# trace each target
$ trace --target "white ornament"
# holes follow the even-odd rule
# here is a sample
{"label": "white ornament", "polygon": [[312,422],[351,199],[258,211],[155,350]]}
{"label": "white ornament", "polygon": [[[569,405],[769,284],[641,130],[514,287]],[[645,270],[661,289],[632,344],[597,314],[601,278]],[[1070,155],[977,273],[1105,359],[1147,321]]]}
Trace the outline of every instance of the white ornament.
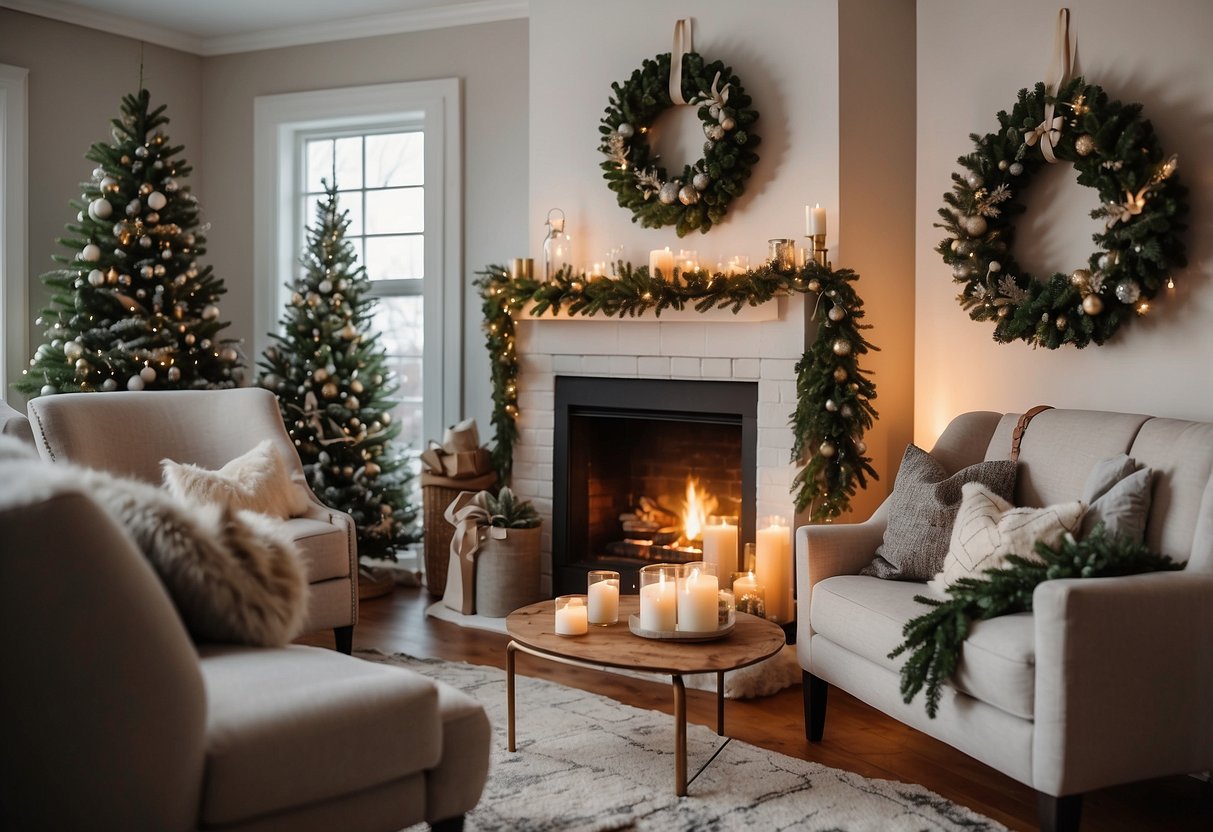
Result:
{"label": "white ornament", "polygon": [[838,408],[837,404],[831,399],[827,399],[824,406],[826,411],[831,412],[836,412]]}
{"label": "white ornament", "polygon": [[662,204],[670,205],[675,203],[678,199],[680,185],[675,181],[663,183],[658,195],[659,199]]}
{"label": "white ornament", "polygon": [[980,188],[984,183],[983,178],[977,173],[973,171],[969,171],[965,177],[965,181],[971,188],[976,189]]}
{"label": "white ornament", "polygon": [[990,272],[996,273],[1002,270],[1001,263],[998,261],[991,261],[988,268]]}
{"label": "white ornament", "polygon": [[112,213],[112,206],[105,198],[99,198],[91,202],[88,207],[88,212],[91,217],[96,220],[101,221],[108,219]]}
{"label": "white ornament", "polygon": [[834,456],[836,452],[835,446],[827,441],[820,444],[819,449],[818,449],[821,456],[826,458],[830,458]]}
{"label": "white ornament", "polygon": [[1129,279],[1117,285],[1115,290],[1115,294],[1118,300],[1123,303],[1129,305],[1136,303],[1140,297],[1141,291],[1140,287],[1136,281]]}
{"label": "white ornament", "polygon": [[126,206],[125,211],[128,216],[133,217],[139,214],[142,209],[142,204],[139,199],[133,199]]}
{"label": "white ornament", "polygon": [[152,240],[150,236],[144,235],[139,238],[139,245],[144,248],[150,248],[152,244]]}
{"label": "white ornament", "polygon": [[101,256],[101,250],[97,245],[89,243],[81,250],[80,259],[86,262],[98,262]]}
{"label": "white ornament", "polygon": [[721,115],[722,111],[718,104],[713,104],[709,106],[709,116],[714,119],[719,119]]}
{"label": "white ornament", "polygon": [[118,182],[111,177],[104,177],[99,184],[99,188],[104,191],[118,191]]}
{"label": "white ornament", "polygon": [[864,454],[867,449],[866,443],[858,440],[855,444],[855,450],[860,454]]}
{"label": "white ornament", "polygon": [[102,391],[107,392],[112,392],[118,389],[118,382],[112,378],[107,378],[102,382],[101,387]]}
{"label": "white ornament", "polygon": [[629,123],[626,122],[622,123],[616,128],[616,132],[625,139],[631,138],[634,134],[634,127]]}
{"label": "white ornament", "polygon": [[147,200],[148,206],[152,209],[156,211],[162,210],[167,205],[167,200],[163,193],[158,191],[154,191],[148,196]]}
{"label": "white ornament", "polygon": [[702,191],[706,190],[710,184],[711,181],[709,176],[706,173],[700,172],[695,174],[692,180],[692,183],[696,190]]}
{"label": "white ornament", "polygon": [[145,365],[140,371],[139,375],[142,380],[147,383],[151,383],[155,380],[157,375],[155,369],[149,365]]}
{"label": "white ornament", "polygon": [[42,387],[40,391],[40,395],[47,396],[56,394],[59,391],[52,384],[47,384]]}
{"label": "white ornament", "polygon": [[978,215],[975,215],[964,218],[964,227],[966,232],[974,237],[979,237],[985,234],[988,229],[988,224],[985,218]]}
{"label": "white ornament", "polygon": [[233,347],[225,347],[220,353],[221,360],[228,363],[234,363],[238,358],[238,353]]}
{"label": "white ornament", "polygon": [[832,345],[832,349],[835,354],[841,356],[845,356],[850,354],[852,350],[852,346],[849,341],[842,339],[836,339]]}
{"label": "white ornament", "polygon": [[129,378],[127,382],[127,389],[131,391],[140,391],[145,388],[145,384],[142,378],[138,375],[134,375]]}
{"label": "white ornament", "polygon": [[850,419],[854,416],[854,412],[853,408],[849,405],[843,405],[840,412],[842,417]]}
{"label": "white ornament", "polygon": [[202,311],[202,318],[206,320],[213,320],[218,318],[220,314],[220,310],[218,306],[214,304],[207,304]]}
{"label": "white ornament", "polygon": [[94,269],[88,273],[88,281],[92,286],[97,287],[104,285],[105,281],[105,275],[100,270]]}
{"label": "white ornament", "polygon": [[1011,175],[1016,176],[1021,175],[1024,169],[1022,164],[1018,162],[1015,162],[1010,164],[1008,169]]}
{"label": "white ornament", "polygon": [[327,294],[331,292],[333,288],[332,282],[326,279],[319,282],[317,287],[319,291],[323,294]]}
{"label": "white ornament", "polygon": [[845,310],[841,307],[836,305],[831,307],[827,314],[830,320],[836,322],[842,320],[845,316]]}
{"label": "white ornament", "polygon": [[163,187],[166,192],[172,193],[177,191],[179,186],[177,182],[170,178],[164,181]]}
{"label": "white ornament", "polygon": [[169,260],[173,258],[173,254],[172,249],[166,248],[161,251],[161,258],[165,260]]}
{"label": "white ornament", "polygon": [[70,340],[63,345],[64,353],[66,358],[70,363],[75,361],[83,354],[83,347],[78,341]]}
{"label": "white ornament", "polygon": [[166,376],[169,382],[176,382],[180,380],[181,376],[181,371],[176,365],[168,368]]}

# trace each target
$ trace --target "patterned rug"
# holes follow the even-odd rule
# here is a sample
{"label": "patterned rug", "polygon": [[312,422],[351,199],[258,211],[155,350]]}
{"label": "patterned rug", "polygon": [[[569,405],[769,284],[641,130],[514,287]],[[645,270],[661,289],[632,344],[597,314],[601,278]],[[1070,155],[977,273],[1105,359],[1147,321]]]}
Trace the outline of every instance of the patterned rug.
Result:
{"label": "patterned rug", "polygon": [[[467,832],[532,832],[626,830],[649,832],[676,830],[764,830],[919,832],[923,830],[1001,830],[1005,827],[916,785],[869,778],[781,755],[733,739],[689,785],[687,798],[673,795],[673,716],[631,707],[598,695],[521,675],[517,677],[517,753],[506,752],[505,671],[490,667],[360,651],[360,658],[402,666],[457,687],[483,703],[494,731],[489,779],[478,807],[467,817]],[[687,728],[688,776],[694,775],[724,741],[707,727],[691,724]]]}

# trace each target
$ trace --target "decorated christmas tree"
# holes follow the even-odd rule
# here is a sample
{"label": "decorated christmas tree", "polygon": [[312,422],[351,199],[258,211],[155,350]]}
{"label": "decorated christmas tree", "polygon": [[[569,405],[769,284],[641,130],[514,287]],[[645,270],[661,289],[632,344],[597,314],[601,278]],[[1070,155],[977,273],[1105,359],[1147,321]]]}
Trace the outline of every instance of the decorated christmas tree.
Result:
{"label": "decorated christmas tree", "polygon": [[15,385],[21,392],[45,395],[61,392],[234,387],[242,361],[233,341],[218,337],[224,327],[217,302],[225,286],[196,260],[205,252],[205,236],[199,227],[197,201],[183,181],[191,170],[161,128],[167,123],[163,105],[149,112],[149,92],[143,91],[123,97],[122,118],[113,120],[113,144],[94,143],[85,157],[97,164],[90,180],[82,184],[81,200],[70,203],[79,212],[59,242],[69,252],[53,258],[63,266],[41,277],[52,292],[51,304],[36,321],[46,340],[37,349],[24,378]]}
{"label": "decorated christmas tree", "polygon": [[418,539],[414,524],[418,510],[410,498],[414,475],[406,457],[391,445],[401,429],[390,413],[396,388],[377,334],[369,331],[376,300],[368,294],[370,283],[364,268],[357,264],[353,245],[343,237],[349,224],[346,212],[338,211],[336,187],[326,185],[326,195],[317,206],[315,227],[309,228],[300,276],[289,285],[292,295],[273,345],[267,349],[259,365],[266,371],[261,384],[277,394],[288,433],[294,440],[313,490],[326,504],[351,514],[357,526],[359,553],[373,557],[394,557],[395,550]]}

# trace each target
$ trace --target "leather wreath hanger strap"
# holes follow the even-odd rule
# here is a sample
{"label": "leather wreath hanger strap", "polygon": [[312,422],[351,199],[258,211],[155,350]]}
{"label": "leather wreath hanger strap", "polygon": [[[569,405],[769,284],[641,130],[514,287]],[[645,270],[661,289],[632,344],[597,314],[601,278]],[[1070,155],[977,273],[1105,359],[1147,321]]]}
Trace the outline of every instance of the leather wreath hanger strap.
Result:
{"label": "leather wreath hanger strap", "polygon": [[1021,415],[1017,422],[1012,434],[1012,444],[1011,448],[1010,459],[1017,462],[1020,454],[1020,448],[1023,436],[1026,431],[1029,424],[1034,417],[1040,413],[1049,409],[1054,409],[1050,405],[1038,405],[1033,407]]}

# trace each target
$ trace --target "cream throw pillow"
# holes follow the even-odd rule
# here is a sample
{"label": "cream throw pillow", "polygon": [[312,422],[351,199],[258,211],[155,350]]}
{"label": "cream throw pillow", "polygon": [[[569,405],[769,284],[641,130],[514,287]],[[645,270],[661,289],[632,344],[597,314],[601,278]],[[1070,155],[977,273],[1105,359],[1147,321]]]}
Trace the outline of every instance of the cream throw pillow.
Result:
{"label": "cream throw pillow", "polygon": [[301,485],[292,480],[286,467],[270,439],[265,439],[251,450],[214,472],[192,464],[165,459],[161,461],[163,479],[172,495],[186,502],[223,505],[232,511],[246,510],[282,519],[303,515],[307,512],[309,501]]}
{"label": "cream throw pillow", "polygon": [[1035,544],[1040,540],[1051,546],[1056,544],[1064,534],[1075,534],[1079,529],[1087,507],[1081,500],[1039,508],[1017,508],[979,483],[965,483],[962,488],[962,501],[955,521],[943,570],[929,584],[941,593],[958,580],[965,577],[980,577],[986,570],[1007,565],[1007,556],[1012,554],[1036,561]]}

